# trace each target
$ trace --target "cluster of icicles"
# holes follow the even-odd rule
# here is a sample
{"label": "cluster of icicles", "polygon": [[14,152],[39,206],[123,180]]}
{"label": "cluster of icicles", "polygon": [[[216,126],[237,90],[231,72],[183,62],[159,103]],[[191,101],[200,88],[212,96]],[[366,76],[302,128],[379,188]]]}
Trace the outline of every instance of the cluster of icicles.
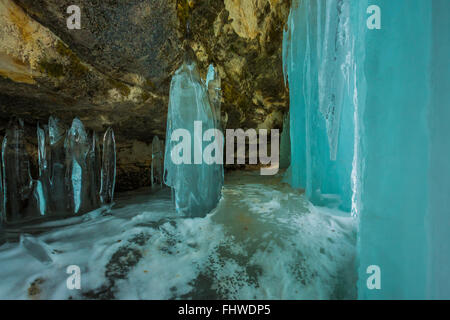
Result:
{"label": "cluster of icicles", "polygon": [[112,128],[108,128],[103,137],[102,150],[96,132],[88,132],[78,118],[74,119],[70,128],[66,129],[57,118],[50,117],[47,125],[37,124],[38,158],[39,175],[37,179],[32,179],[30,171],[30,156],[25,147],[25,133],[23,121],[19,119],[11,120],[3,140],[1,155],[0,186],[0,197],[1,225],[13,225],[49,219],[64,218],[82,214],[112,203],[114,192],[116,169],[116,151],[114,133]]}

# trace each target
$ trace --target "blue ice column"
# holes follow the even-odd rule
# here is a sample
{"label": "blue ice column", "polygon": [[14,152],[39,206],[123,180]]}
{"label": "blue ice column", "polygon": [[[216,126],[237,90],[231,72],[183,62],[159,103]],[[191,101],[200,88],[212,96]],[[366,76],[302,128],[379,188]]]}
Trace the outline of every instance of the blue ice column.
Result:
{"label": "blue ice column", "polygon": [[[189,217],[202,217],[216,207],[221,195],[221,190],[223,183],[223,164],[212,163],[210,165],[202,155],[207,148],[215,143],[217,153],[223,146],[223,139],[219,142],[215,136],[208,141],[203,142],[203,133],[216,128],[216,118],[212,111],[205,83],[200,77],[195,62],[190,61],[184,63],[176,72],[172,79],[171,85],[167,123],[166,144],[164,163],[164,183],[175,190],[175,203],[177,211]],[[173,163],[172,153],[182,156],[187,160],[180,163]],[[183,136],[175,137],[179,140],[172,140],[172,134],[182,132]],[[185,148],[178,148],[184,144]]]}
{"label": "blue ice column", "polygon": [[284,35],[283,46],[284,71],[290,88],[290,115],[291,155],[290,182],[293,187],[304,188],[309,199],[316,205],[339,206],[342,210],[350,211],[352,194],[351,178],[354,142],[354,105],[353,101],[354,69],[354,27],[352,17],[356,14],[350,0],[308,1],[294,0],[292,4],[287,30]]}
{"label": "blue ice column", "polygon": [[[430,159],[430,129],[428,119],[430,112],[439,111],[439,115],[432,116],[431,121],[440,126],[431,132],[448,133],[448,127],[444,130],[440,117],[446,114],[448,119],[449,112],[436,104],[435,110],[429,106],[433,99],[432,80],[432,40],[445,39],[448,46],[448,29],[432,31],[433,7],[438,1],[409,0],[379,0],[370,2],[381,8],[381,29],[366,30],[364,38],[359,39],[365,51],[364,72],[366,85],[361,86],[360,104],[358,113],[360,150],[358,162],[361,168],[357,178],[362,183],[358,191],[358,213],[360,220],[358,243],[359,263],[358,298],[363,299],[427,299],[427,278],[430,272],[428,259],[429,255],[427,239],[432,234],[427,231],[427,211],[430,199],[437,199],[431,203],[442,209],[443,202],[431,192],[435,188],[448,186],[448,181],[435,185],[429,173],[430,161],[442,161],[432,156],[445,154],[437,150],[449,144],[441,139],[433,141]],[[380,289],[370,287],[376,284],[376,272],[370,266],[380,267]],[[437,169],[448,176],[448,162]],[[446,64],[441,56],[440,64],[448,68],[448,51]],[[448,70],[441,80],[448,83]],[[448,241],[448,236],[441,238],[442,234],[437,237]],[[442,87],[435,87],[436,91],[443,91]],[[433,246],[433,250],[439,250],[439,246]],[[448,201],[448,191],[444,198]],[[429,212],[434,218],[436,213]],[[441,21],[444,25],[449,23]]]}
{"label": "blue ice column", "polygon": [[431,76],[431,106],[429,114],[430,141],[429,176],[428,208],[427,223],[429,254],[429,268],[428,272],[429,280],[427,284],[427,298],[438,299],[450,299],[450,278],[449,274],[450,266],[450,149],[450,71],[449,63],[450,51],[450,0],[432,0],[432,22],[433,34]]}
{"label": "blue ice column", "polygon": [[87,157],[90,147],[90,143],[88,135],[81,120],[75,117],[71,127],[68,131],[65,142],[66,158],[68,165],[68,173],[67,177],[68,181],[68,186],[70,198],[70,207],[73,214],[83,214],[91,209],[89,201],[89,187],[90,179],[88,178]]}

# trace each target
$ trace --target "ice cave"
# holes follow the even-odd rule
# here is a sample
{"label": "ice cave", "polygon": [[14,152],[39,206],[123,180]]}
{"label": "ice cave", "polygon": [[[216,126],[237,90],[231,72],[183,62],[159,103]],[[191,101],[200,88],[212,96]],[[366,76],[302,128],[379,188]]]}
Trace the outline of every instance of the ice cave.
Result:
{"label": "ice cave", "polygon": [[64,3],[56,0],[0,0],[0,299],[281,300],[407,300],[450,299],[450,18],[450,0],[212,0],[208,1],[162,0],[135,0],[111,5],[80,0],[81,24],[72,25]]}

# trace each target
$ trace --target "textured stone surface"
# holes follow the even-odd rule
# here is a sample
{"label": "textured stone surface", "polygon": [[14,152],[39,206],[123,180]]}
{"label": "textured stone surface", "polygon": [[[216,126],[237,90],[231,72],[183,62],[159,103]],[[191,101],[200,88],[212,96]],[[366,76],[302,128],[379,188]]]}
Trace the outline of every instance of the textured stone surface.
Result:
{"label": "textured stone surface", "polygon": [[118,146],[118,184],[132,188],[137,177],[141,179],[151,160],[152,154],[134,146],[150,143],[154,135],[164,138],[170,79],[182,60],[185,44],[194,48],[202,75],[205,76],[209,64],[214,63],[218,68],[222,81],[223,97],[222,114],[228,128],[281,128],[283,114],[288,108],[288,95],[283,83],[281,56],[282,31],[288,15],[290,0],[141,0],[119,1],[77,0],[82,12],[81,30],[69,30],[66,25],[66,8],[74,2],[67,0],[0,0],[0,135],[4,134],[4,128],[12,114],[24,118],[26,124],[32,126],[38,121],[46,121],[49,115],[59,116],[68,125],[76,115],[91,129],[103,133],[109,125],[114,128]]}

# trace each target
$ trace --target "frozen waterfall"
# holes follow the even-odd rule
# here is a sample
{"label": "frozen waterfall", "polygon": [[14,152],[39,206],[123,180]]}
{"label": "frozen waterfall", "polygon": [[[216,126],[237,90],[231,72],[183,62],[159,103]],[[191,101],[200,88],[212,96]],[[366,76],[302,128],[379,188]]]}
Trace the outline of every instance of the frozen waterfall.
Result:
{"label": "frozen waterfall", "polygon": [[[448,230],[450,226],[448,207],[450,203],[449,132],[450,112],[448,58],[450,54],[448,13],[450,9],[450,2],[445,0],[424,1],[420,0],[376,1],[377,8],[381,10],[381,28],[368,28],[373,12],[368,1],[335,0],[319,1],[293,0],[283,44],[284,71],[289,84],[291,105],[290,116],[292,155],[289,180],[293,187],[305,188],[307,196],[314,204],[339,207],[352,212],[359,222],[358,239],[358,296],[362,299],[405,299],[450,298],[450,282],[447,274],[450,267],[450,255]],[[381,273],[380,287],[371,285],[371,273],[378,267]]]}

